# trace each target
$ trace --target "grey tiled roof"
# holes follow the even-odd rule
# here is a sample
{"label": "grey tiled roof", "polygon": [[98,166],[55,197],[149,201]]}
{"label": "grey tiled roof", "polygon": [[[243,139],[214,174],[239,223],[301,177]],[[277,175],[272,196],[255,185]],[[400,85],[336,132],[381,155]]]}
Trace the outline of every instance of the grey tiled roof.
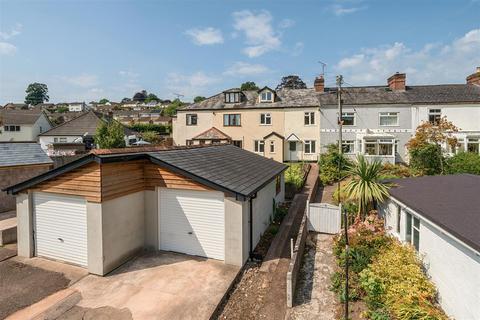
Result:
{"label": "grey tiled roof", "polygon": [[[347,87],[343,88],[343,99],[345,104],[361,105],[364,104],[388,104],[392,103],[399,104],[444,103],[480,103],[480,86],[464,84],[447,84],[445,85],[430,85],[408,86],[405,91],[392,91],[386,86]],[[335,105],[337,101],[335,88],[326,88],[324,93],[317,92],[312,88],[307,89],[284,89],[276,92],[277,98],[275,102],[271,103],[258,103],[258,93],[255,91],[242,91],[244,100],[239,103],[233,104],[224,102],[224,94],[220,93],[201,102],[192,104],[178,111],[205,110],[230,110],[228,109],[270,108],[317,107],[323,105]]]}
{"label": "grey tiled roof", "polygon": [[207,180],[219,186],[227,189],[244,196],[249,196],[288,167],[286,165],[231,145],[218,145],[198,148],[189,148],[173,150],[169,150],[147,153],[152,157],[181,170],[192,174],[202,179]]}
{"label": "grey tiled roof", "polygon": [[42,112],[40,108],[36,109],[23,110],[17,109],[6,109],[0,110],[0,118],[3,124],[22,125],[33,125],[38,119],[42,114]]}
{"label": "grey tiled roof", "polygon": [[0,166],[13,166],[35,164],[54,163],[41,148],[40,144],[33,142],[9,142],[7,143],[0,143]]}
{"label": "grey tiled roof", "polygon": [[[112,121],[111,117],[92,111],[90,111],[75,118],[49,130],[39,135],[42,136],[82,136],[84,135],[93,136],[102,121]],[[135,134],[134,131],[124,127],[125,134],[128,135]]]}

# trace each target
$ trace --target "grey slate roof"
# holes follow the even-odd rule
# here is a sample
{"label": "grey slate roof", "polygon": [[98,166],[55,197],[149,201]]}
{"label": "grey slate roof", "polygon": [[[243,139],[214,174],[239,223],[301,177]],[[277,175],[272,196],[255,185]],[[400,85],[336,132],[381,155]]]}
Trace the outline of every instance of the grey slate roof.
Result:
{"label": "grey slate roof", "polygon": [[53,162],[41,148],[40,144],[33,142],[2,142],[0,145],[0,167],[7,166],[14,166],[36,164],[48,164]]}
{"label": "grey slate roof", "polygon": [[39,118],[43,114],[40,108],[36,108],[34,109],[25,110],[17,109],[6,109],[0,110],[0,119],[2,120],[2,124],[21,125],[33,125]]}
{"label": "grey slate roof", "polygon": [[460,174],[459,175],[429,176],[413,178],[395,179],[391,181],[397,186],[390,189],[390,194],[395,198],[465,243],[480,253],[480,175]]}
{"label": "grey slate roof", "polygon": [[[89,111],[69,121],[63,123],[39,135],[42,136],[81,136],[85,135],[89,136],[93,136],[102,121],[114,121],[111,117],[93,111]],[[136,132],[124,126],[125,135],[131,135],[136,134]]]}
{"label": "grey slate roof", "polygon": [[169,150],[147,153],[153,158],[199,177],[210,182],[244,196],[249,196],[270,181],[288,167],[286,165],[231,145],[214,145],[206,147]]}
{"label": "grey slate roof", "polygon": [[[465,84],[448,84],[444,85],[430,85],[408,86],[405,91],[391,91],[388,86],[343,87],[343,99],[345,104],[359,105],[378,104],[416,104],[439,103],[480,103],[480,86]],[[257,101],[258,93],[255,91],[242,91],[244,97],[244,101],[234,104],[224,102],[224,96],[223,92],[198,103],[192,104],[177,111],[208,110],[218,110],[262,108],[284,108],[307,107],[317,107],[337,104],[336,92],[336,88],[326,88],[324,93],[317,92],[312,88],[307,89],[283,89],[276,92],[276,101],[272,103],[260,103]]]}

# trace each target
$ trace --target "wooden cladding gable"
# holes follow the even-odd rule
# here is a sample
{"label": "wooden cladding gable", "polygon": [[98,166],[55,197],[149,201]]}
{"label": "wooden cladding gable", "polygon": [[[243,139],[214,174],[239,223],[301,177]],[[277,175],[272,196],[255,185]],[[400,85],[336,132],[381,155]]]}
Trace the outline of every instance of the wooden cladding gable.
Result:
{"label": "wooden cladding gable", "polygon": [[35,191],[39,191],[70,195],[84,196],[88,201],[95,202],[101,202],[101,174],[100,165],[97,163],[91,163],[84,166],[65,173],[54,178],[41,183],[37,185],[32,189]]}
{"label": "wooden cladding gable", "polygon": [[211,190],[211,189],[191,179],[163,168],[146,160],[140,160],[136,161],[108,163],[100,165],[97,163],[91,163],[84,166],[65,173],[50,180],[39,184],[32,190],[70,195],[84,196],[88,201],[98,203],[133,193],[145,190],[153,190],[157,187],[197,190]]}

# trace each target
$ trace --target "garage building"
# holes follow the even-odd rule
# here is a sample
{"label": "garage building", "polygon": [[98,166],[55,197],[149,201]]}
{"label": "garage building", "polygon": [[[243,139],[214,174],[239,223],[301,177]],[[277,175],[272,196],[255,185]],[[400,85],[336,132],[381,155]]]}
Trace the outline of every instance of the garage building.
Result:
{"label": "garage building", "polygon": [[17,197],[18,237],[18,255],[26,257],[41,256],[85,267],[93,274],[103,275],[117,267],[143,249],[171,251],[221,260],[228,264],[242,266],[272,219],[275,204],[284,201],[284,183],[283,172],[287,167],[280,163],[230,145],[210,145],[159,150],[145,149],[125,149],[97,150],[84,157],[6,189]]}

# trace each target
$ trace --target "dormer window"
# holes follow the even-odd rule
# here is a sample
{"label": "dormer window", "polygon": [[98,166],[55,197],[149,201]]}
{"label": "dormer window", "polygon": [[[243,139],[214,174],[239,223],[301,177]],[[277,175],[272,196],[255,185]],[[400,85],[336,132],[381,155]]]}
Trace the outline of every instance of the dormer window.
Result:
{"label": "dormer window", "polygon": [[239,103],[240,101],[240,92],[225,92],[225,103]]}
{"label": "dormer window", "polygon": [[275,98],[275,94],[274,91],[267,87],[265,87],[259,91],[259,102],[274,102]]}

